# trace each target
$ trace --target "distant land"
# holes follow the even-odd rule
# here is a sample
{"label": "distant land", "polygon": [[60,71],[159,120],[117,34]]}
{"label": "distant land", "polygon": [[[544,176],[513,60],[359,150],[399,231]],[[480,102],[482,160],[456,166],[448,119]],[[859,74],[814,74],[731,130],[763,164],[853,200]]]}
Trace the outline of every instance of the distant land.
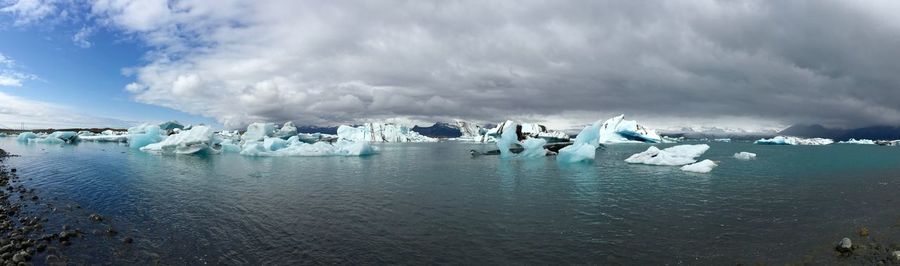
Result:
{"label": "distant land", "polygon": [[851,138],[860,139],[885,140],[893,140],[900,139],[900,127],[884,126],[874,126],[851,129],[828,128],[817,124],[811,125],[793,125],[779,132],[778,135],[787,135],[801,137],[813,137],[830,138],[836,140],[846,140]]}

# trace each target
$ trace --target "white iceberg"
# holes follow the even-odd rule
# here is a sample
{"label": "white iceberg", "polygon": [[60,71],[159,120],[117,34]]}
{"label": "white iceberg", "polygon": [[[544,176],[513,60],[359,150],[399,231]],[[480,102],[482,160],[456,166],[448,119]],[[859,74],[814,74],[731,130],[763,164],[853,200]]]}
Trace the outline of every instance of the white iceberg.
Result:
{"label": "white iceberg", "polygon": [[570,138],[565,132],[553,130],[548,130],[545,126],[532,123],[523,123],[519,124],[509,120],[508,120],[487,131],[482,136],[482,142],[497,141],[506,130],[508,124],[516,124],[515,127],[510,128],[511,131],[515,131],[515,133],[519,139],[524,139],[528,137],[535,138],[541,138],[546,140],[549,142],[561,142],[568,141]]}
{"label": "white iceberg", "polygon": [[857,144],[870,145],[874,145],[877,143],[873,140],[865,139],[861,139],[857,140],[857,139],[852,138],[846,141],[841,141],[837,143],[844,144]]}
{"label": "white iceberg", "polygon": [[571,163],[594,160],[597,148],[600,145],[598,140],[601,126],[601,122],[599,120],[593,124],[584,128],[576,137],[573,144],[560,149],[557,158],[557,162]]}
{"label": "white iceberg", "polygon": [[708,159],[692,164],[682,166],[680,169],[683,171],[701,173],[709,173],[712,169],[716,167],[717,165],[715,162]]}
{"label": "white iceberg", "polygon": [[284,124],[281,128],[274,132],[274,136],[279,138],[286,139],[287,139],[298,134],[297,128],[293,123],[289,121]]}
{"label": "white iceberg", "polygon": [[213,154],[221,151],[214,147],[217,143],[213,130],[206,126],[195,126],[188,130],[183,130],[178,133],[168,136],[161,142],[150,144],[139,149],[142,151],[166,154],[201,154],[199,153]]}
{"label": "white iceberg", "polygon": [[754,144],[769,145],[826,145],[834,143],[834,141],[830,139],[822,138],[802,138],[790,136],[777,136],[770,139],[765,139],[765,138],[755,141]]}
{"label": "white iceberg", "polygon": [[711,141],[718,142],[730,142],[732,141],[731,138],[716,138],[718,139],[714,139]]}
{"label": "white iceberg", "polygon": [[99,134],[87,133],[79,133],[78,137],[80,141],[107,142],[128,142],[128,135],[123,133],[116,132],[111,130],[105,130]]}
{"label": "white iceberg", "polygon": [[[547,151],[543,146],[547,143],[546,139],[530,137],[526,137],[526,139],[519,141],[515,128],[519,126],[519,125],[511,121],[506,122],[508,123],[504,123],[505,128],[502,130],[501,138],[497,140],[496,144],[500,152],[500,158],[538,158],[546,156]],[[515,155],[510,149],[513,145],[520,145],[524,150]]]}
{"label": "white iceberg", "polygon": [[460,133],[460,137],[454,139],[454,140],[465,141],[485,142],[488,141],[484,139],[484,134],[487,130],[476,124],[462,120],[456,120],[456,125],[459,129]]}
{"label": "white iceberg", "polygon": [[57,131],[43,137],[31,138],[27,140],[30,143],[59,144],[66,143],[75,143],[78,139],[77,133],[72,131]]}
{"label": "white iceberg", "polygon": [[421,135],[407,127],[402,125],[379,123],[366,123],[357,127],[342,125],[337,129],[337,134],[338,138],[355,142],[369,141],[370,142],[436,142],[436,139]]}
{"label": "white iceberg", "polygon": [[643,127],[633,120],[624,120],[624,115],[620,115],[609,119],[604,122],[600,129],[599,141],[601,144],[618,143],[659,143],[663,142],[663,138],[654,130]]}
{"label": "white iceberg", "polygon": [[738,152],[733,155],[734,158],[741,160],[748,160],[755,159],[757,155],[755,153],[745,152]]}
{"label": "white iceberg", "polygon": [[17,140],[23,142],[27,142],[31,139],[38,138],[38,135],[32,132],[25,132],[18,134],[17,139]]}
{"label": "white iceberg", "polygon": [[253,123],[248,126],[246,131],[241,136],[241,142],[261,141],[265,138],[274,136],[275,129],[275,125],[272,123]]}
{"label": "white iceberg", "polygon": [[247,156],[360,156],[376,154],[378,150],[367,142],[356,142],[345,140],[339,140],[334,143],[316,142],[311,144],[302,142],[295,136],[286,141],[279,138],[266,138],[265,140],[245,143],[242,148],[240,154]]}
{"label": "white iceberg", "polygon": [[646,151],[635,154],[624,160],[629,163],[656,165],[663,165],[674,166],[690,164],[696,162],[695,158],[700,156],[708,150],[709,146],[705,144],[699,144],[695,145],[680,145],[671,147],[661,150],[654,146],[649,147]]}
{"label": "white iceberg", "polygon": [[137,126],[129,128],[127,131],[128,134],[127,139],[130,147],[133,148],[138,149],[150,144],[155,143],[162,141],[165,137],[162,131],[158,125],[148,124],[142,124]]}

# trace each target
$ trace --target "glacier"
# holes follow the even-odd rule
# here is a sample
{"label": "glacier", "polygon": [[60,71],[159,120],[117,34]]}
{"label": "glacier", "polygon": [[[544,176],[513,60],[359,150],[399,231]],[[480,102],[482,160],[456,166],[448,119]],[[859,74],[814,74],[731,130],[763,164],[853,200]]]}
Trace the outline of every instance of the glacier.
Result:
{"label": "glacier", "polygon": [[341,139],[357,142],[365,141],[374,142],[435,142],[439,140],[425,136],[413,131],[408,127],[401,125],[386,123],[366,123],[357,127],[344,125],[339,126],[337,130],[337,136]]}
{"label": "glacier", "polygon": [[206,126],[195,126],[188,130],[181,130],[177,133],[170,135],[160,142],[149,144],[140,148],[141,151],[166,154],[212,154],[219,153],[220,150],[213,148],[217,142],[213,130]]}
{"label": "glacier", "polygon": [[687,165],[682,166],[680,169],[683,171],[699,173],[709,173],[714,167],[718,166],[714,161],[707,159],[702,161]]}
{"label": "glacier", "polygon": [[576,137],[572,145],[567,146],[559,150],[557,157],[557,162],[572,163],[595,160],[596,150],[599,146],[599,135],[602,124],[599,120],[593,124],[584,128]]}
{"label": "glacier", "polygon": [[757,155],[755,153],[745,152],[738,152],[733,155],[734,158],[741,160],[748,160],[755,159]]}
{"label": "glacier", "polygon": [[165,138],[161,129],[158,125],[149,124],[145,123],[134,127],[128,128],[127,133],[128,134],[127,141],[130,147],[135,149],[139,149],[143,147],[153,143],[157,143],[161,141]]}
{"label": "glacier", "polygon": [[754,142],[754,144],[769,145],[826,145],[834,143],[833,139],[819,138],[804,138],[789,136],[778,136],[768,139],[763,138]]}
{"label": "glacier", "polygon": [[634,120],[625,120],[624,114],[606,120],[601,127],[600,132],[599,141],[601,144],[622,143],[660,143],[664,142],[663,139],[655,130],[649,129],[640,125]]}
{"label": "glacier", "polygon": [[708,150],[709,146],[706,144],[698,144],[694,145],[679,145],[660,150],[654,146],[649,147],[646,151],[635,154],[624,160],[629,163],[655,165],[661,165],[674,166],[690,164],[696,162],[695,158],[700,156]]}

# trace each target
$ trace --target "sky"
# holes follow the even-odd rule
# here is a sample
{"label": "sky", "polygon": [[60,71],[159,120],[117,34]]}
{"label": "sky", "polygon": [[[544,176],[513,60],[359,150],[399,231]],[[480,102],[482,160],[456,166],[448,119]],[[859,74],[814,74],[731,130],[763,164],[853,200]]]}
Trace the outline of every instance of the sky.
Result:
{"label": "sky", "polygon": [[900,124],[900,16],[900,1],[862,1],[708,1],[358,1],[54,0],[0,0],[0,125],[121,125],[176,119],[185,123],[204,123],[234,129],[255,121],[284,122],[312,125],[333,125],[374,121],[393,121],[418,124],[457,119],[494,123],[509,119],[543,123],[556,128],[570,128],[620,114],[656,128],[712,126],[753,130],[775,129],[798,123],[845,127]]}

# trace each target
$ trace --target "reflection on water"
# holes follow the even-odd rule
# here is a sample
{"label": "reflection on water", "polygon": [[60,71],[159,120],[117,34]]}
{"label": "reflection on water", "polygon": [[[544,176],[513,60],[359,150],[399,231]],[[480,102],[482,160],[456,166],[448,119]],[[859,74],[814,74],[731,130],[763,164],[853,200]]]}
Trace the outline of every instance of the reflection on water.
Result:
{"label": "reflection on water", "polygon": [[[123,235],[134,236],[135,244],[127,246],[100,238],[88,238],[66,249],[79,262],[161,262],[171,264],[411,263],[484,264],[534,263],[541,264],[600,263],[656,264],[667,263],[716,264],[763,261],[777,263],[796,261],[800,255],[839,239],[841,234],[863,224],[872,228],[889,228],[899,217],[891,211],[900,183],[894,174],[900,157],[897,148],[851,145],[816,147],[757,146],[745,143],[715,143],[703,157],[721,162],[711,174],[684,173],[677,168],[626,164],[624,158],[646,149],[647,145],[612,145],[598,152],[595,163],[559,164],[552,157],[527,160],[503,160],[495,156],[470,157],[468,150],[493,148],[491,144],[430,143],[424,144],[383,144],[379,155],[364,157],[259,158],[228,154],[205,156],[159,156],[135,151],[118,144],[83,143],[78,145],[27,145],[0,138],[0,148],[23,156],[9,160],[41,195],[55,205],[78,204],[84,211],[58,213],[66,217],[53,226],[80,221],[87,212],[102,213]],[[738,150],[759,153],[758,160],[740,161],[730,158]]]}

